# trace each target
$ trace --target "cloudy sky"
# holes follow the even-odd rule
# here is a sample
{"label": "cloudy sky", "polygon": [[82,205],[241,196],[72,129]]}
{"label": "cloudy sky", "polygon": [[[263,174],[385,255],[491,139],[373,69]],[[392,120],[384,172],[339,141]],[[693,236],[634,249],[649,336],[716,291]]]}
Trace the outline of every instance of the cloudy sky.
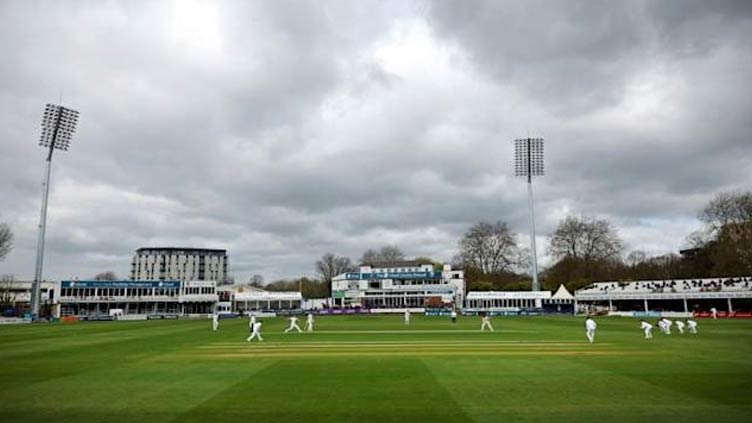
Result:
{"label": "cloudy sky", "polygon": [[395,244],[411,256],[425,255],[448,261],[455,253],[458,237],[476,221],[506,220],[527,244],[527,184],[513,176],[513,139],[530,135],[546,138],[546,176],[535,181],[538,252],[544,265],[546,237],[567,214],[587,214],[610,218],[629,247],[654,253],[677,252],[690,232],[701,227],[695,215],[718,192],[752,188],[752,1],[675,1],[320,1],[210,2],[184,0],[173,2],[2,1],[0,10],[0,221],[10,224],[15,235],[15,248],[0,265],[0,271],[26,280],[33,276],[45,151],[36,145],[44,104],[60,102],[82,113],[71,150],[54,156],[44,275],[48,278],[88,277],[108,269],[126,277],[134,249],[146,246],[185,246],[227,248],[234,277],[241,282],[256,272],[269,279],[313,274],[313,262],[326,251],[357,258],[367,248]]}

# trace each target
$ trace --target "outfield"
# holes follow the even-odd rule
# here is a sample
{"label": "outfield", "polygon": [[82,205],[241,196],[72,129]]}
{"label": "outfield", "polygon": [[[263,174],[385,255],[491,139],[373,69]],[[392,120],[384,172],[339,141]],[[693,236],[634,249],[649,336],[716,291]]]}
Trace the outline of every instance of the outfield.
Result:
{"label": "outfield", "polygon": [[352,316],[318,317],[316,333],[283,334],[284,319],[264,319],[264,343],[246,343],[247,319],[222,320],[218,333],[210,331],[211,321],[152,321],[8,326],[0,328],[0,421],[109,422],[280,422],[399,421],[422,422],[577,421],[752,421],[752,321],[700,321],[699,334],[664,336],[656,332],[653,341],[645,341],[635,319],[601,317],[595,345],[585,343],[584,319],[564,317],[495,318],[496,333],[479,333],[480,319],[465,317],[454,327],[447,318],[414,316],[410,329],[405,329],[401,316]]}

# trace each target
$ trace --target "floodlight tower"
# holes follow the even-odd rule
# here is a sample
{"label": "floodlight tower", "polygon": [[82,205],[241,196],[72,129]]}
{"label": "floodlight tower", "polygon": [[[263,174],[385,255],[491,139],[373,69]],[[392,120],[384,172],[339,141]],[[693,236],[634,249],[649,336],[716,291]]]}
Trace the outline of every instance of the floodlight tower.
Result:
{"label": "floodlight tower", "polygon": [[40,299],[40,284],[42,280],[42,273],[44,249],[47,208],[53,150],[57,149],[67,151],[69,147],[73,133],[75,133],[79,112],[59,105],[47,104],[45,110],[42,122],[42,132],[39,141],[39,145],[48,149],[46,164],[45,178],[43,182],[43,196],[40,217],[36,259],[35,274],[32,286],[31,306],[33,319],[38,319]]}
{"label": "floodlight tower", "polygon": [[543,159],[544,143],[542,138],[525,138],[515,140],[515,176],[527,177],[529,200],[529,211],[530,233],[531,246],[532,288],[533,291],[540,291],[540,286],[538,280],[535,235],[535,224],[533,202],[532,180],[533,176],[544,176],[544,163]]}

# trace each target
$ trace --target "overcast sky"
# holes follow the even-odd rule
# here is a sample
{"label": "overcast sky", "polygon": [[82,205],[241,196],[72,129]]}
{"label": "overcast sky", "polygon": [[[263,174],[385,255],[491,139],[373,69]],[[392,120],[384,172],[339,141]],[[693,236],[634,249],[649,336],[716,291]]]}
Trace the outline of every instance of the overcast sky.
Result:
{"label": "overcast sky", "polygon": [[534,181],[539,260],[546,265],[546,237],[567,214],[588,214],[611,219],[629,248],[656,253],[676,252],[699,225],[696,214],[717,192],[752,188],[752,1],[736,1],[393,1],[138,2],[30,1],[0,1],[0,222],[8,222],[15,235],[15,248],[0,265],[0,271],[27,280],[33,276],[45,152],[37,144],[44,104],[60,102],[82,113],[70,151],[54,155],[44,274],[47,279],[91,276],[109,269],[126,278],[134,249],[151,245],[227,248],[232,272],[239,282],[258,272],[268,280],[314,274],[314,262],[327,251],[357,259],[366,248],[399,245],[408,255],[450,260],[464,231],[477,221],[505,220],[528,243],[526,182],[513,176],[513,139],[530,135],[546,139],[546,176]]}

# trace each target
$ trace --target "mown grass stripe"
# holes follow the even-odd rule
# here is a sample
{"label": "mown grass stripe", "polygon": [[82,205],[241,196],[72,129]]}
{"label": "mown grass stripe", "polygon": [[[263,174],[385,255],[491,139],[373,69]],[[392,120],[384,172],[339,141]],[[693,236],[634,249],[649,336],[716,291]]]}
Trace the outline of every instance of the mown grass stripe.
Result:
{"label": "mown grass stripe", "polygon": [[[295,352],[285,351],[253,351],[205,354],[189,354],[173,355],[169,358],[200,359],[219,360],[233,358],[248,358],[255,357],[274,358],[307,357],[346,357],[350,356],[367,357],[396,357],[453,356],[523,356],[527,357],[538,356],[572,356],[576,355],[587,356],[614,355],[632,355],[636,353],[631,351],[605,350],[592,351],[576,350],[520,350],[516,351],[502,350],[481,351],[461,350],[440,351],[438,350],[417,352],[413,351],[366,351],[359,350],[355,351],[299,351]],[[640,353],[644,355],[649,353]]]}
{"label": "mown grass stripe", "polygon": [[[497,345],[491,344],[487,345],[471,344],[455,344],[451,345],[439,344],[401,345],[403,344],[365,345],[361,346],[355,345],[342,345],[338,344],[322,345],[301,345],[248,343],[244,345],[231,345],[218,347],[204,346],[197,347],[197,349],[210,351],[254,348],[255,349],[361,349],[391,349],[400,348],[423,349],[444,348],[451,349],[474,348],[510,348],[514,349],[535,347],[542,348],[559,348],[563,347],[570,348],[590,348],[590,344],[577,344],[571,343],[549,344],[503,344]],[[607,346],[602,343],[601,346]]]}

